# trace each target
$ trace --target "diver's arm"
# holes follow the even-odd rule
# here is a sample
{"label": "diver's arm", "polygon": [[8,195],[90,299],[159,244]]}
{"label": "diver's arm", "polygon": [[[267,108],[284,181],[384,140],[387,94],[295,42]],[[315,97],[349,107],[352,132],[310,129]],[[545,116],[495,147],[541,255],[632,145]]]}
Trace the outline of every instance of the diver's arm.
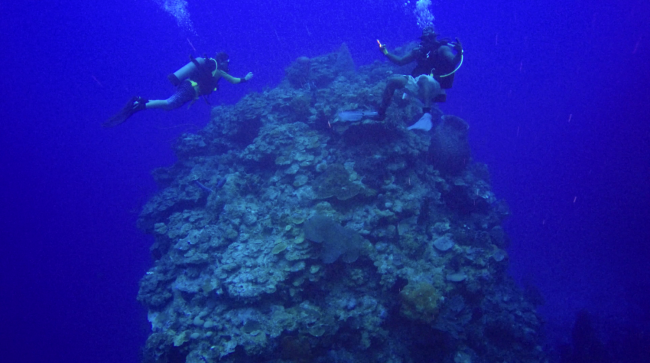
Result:
{"label": "diver's arm", "polygon": [[227,73],[223,71],[219,71],[219,75],[225,79],[229,82],[233,84],[237,84],[245,82],[249,80],[253,77],[253,73],[249,72],[245,77],[241,78],[234,77]]}
{"label": "diver's arm", "polygon": [[405,65],[412,62],[416,59],[415,50],[413,50],[403,57],[399,57],[387,51],[386,51],[385,55],[391,62],[401,66]]}
{"label": "diver's arm", "polygon": [[439,48],[439,54],[441,55],[453,65],[454,67],[458,65],[463,55],[463,50],[462,45],[457,37],[454,45],[455,55],[452,51],[450,47],[446,45]]}

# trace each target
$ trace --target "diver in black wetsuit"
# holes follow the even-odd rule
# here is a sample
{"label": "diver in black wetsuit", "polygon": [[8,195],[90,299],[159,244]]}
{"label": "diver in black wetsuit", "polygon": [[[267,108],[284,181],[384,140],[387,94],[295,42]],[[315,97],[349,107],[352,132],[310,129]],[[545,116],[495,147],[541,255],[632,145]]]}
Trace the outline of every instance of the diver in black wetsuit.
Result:
{"label": "diver in black wetsuit", "polygon": [[207,103],[207,96],[218,89],[218,82],[222,77],[231,83],[236,84],[246,82],[254,76],[250,71],[244,78],[237,78],[228,74],[229,68],[229,58],[226,53],[220,52],[213,58],[196,58],[190,57],[191,62],[176,72],[169,75],[168,78],[173,85],[176,86],[176,91],[170,98],[163,100],[147,100],[141,97],[133,97],[121,111],[103,124],[104,127],[112,127],[122,123],[135,113],[147,109],[159,109],[170,110],[178,108],[190,101],[194,102],[202,95]]}
{"label": "diver in black wetsuit", "polygon": [[443,39],[439,40],[433,27],[429,26],[423,29],[420,44],[402,58],[389,53],[385,45],[379,43],[380,49],[385,56],[392,62],[398,65],[405,65],[415,61],[417,63],[410,76],[402,75],[396,75],[389,78],[386,88],[383,93],[381,102],[376,119],[383,120],[387,109],[392,100],[393,94],[396,89],[405,87],[411,82],[417,89],[417,96],[423,104],[423,112],[428,114],[433,102],[446,102],[446,90],[452,87],[455,72],[460,66],[462,62],[463,50],[462,45],[458,39],[453,43]]}

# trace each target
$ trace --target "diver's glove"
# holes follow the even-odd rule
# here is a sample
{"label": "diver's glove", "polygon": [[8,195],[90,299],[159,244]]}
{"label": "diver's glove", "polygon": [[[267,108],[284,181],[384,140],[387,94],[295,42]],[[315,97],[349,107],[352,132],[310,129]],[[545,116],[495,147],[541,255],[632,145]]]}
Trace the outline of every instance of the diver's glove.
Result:
{"label": "diver's glove", "polygon": [[246,82],[253,78],[253,74],[254,73],[250,72],[244,77],[239,79],[240,80],[239,84],[240,83]]}

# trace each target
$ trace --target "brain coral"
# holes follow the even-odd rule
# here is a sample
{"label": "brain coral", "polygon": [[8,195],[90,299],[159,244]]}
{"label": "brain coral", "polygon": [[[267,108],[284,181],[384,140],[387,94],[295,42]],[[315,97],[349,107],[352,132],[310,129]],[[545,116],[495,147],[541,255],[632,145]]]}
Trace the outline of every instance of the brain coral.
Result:
{"label": "brain coral", "polygon": [[402,303],[401,310],[402,315],[412,320],[418,320],[423,322],[430,323],[438,312],[438,308],[437,303],[440,296],[434,287],[430,283],[424,282],[410,282],[400,291],[400,298]]}

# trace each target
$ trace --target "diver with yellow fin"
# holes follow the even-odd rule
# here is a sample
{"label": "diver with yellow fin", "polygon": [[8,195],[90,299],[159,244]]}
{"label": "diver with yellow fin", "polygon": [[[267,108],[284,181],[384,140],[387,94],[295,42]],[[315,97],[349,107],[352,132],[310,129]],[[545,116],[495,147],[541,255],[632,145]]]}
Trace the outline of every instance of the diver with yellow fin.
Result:
{"label": "diver with yellow fin", "polygon": [[234,77],[229,74],[229,57],[225,52],[216,53],[216,58],[201,57],[197,58],[190,56],[190,62],[179,70],[169,75],[168,79],[176,88],[176,92],[170,97],[164,100],[148,100],[141,97],[133,97],[121,111],[103,124],[104,127],[112,127],[122,123],[134,114],[145,109],[157,109],[170,110],[178,108],[189,102],[195,102],[200,96],[209,104],[207,97],[214,91],[218,89],[218,83],[221,77],[234,84],[242,83],[248,81],[254,76],[250,71],[245,77],[241,78]]}

